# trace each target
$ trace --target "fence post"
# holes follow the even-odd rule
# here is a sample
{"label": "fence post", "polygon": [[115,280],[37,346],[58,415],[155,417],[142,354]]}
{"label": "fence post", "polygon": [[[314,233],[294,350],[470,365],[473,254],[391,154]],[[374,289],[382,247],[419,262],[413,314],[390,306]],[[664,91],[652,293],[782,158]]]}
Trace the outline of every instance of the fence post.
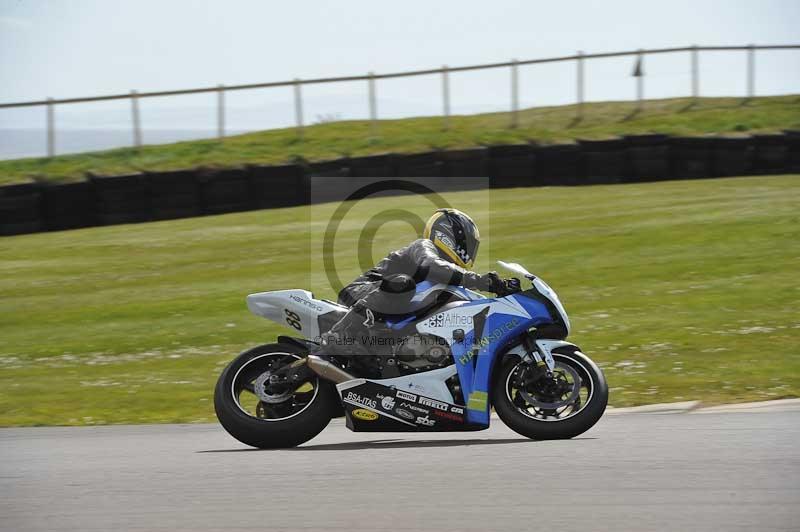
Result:
{"label": "fence post", "polygon": [[301,88],[301,83],[299,78],[295,78],[294,83],[294,96],[295,110],[296,128],[298,137],[303,137],[303,112]]}
{"label": "fence post", "polygon": [[217,94],[217,120],[218,138],[222,140],[225,136],[225,99],[224,101],[225,92],[224,85],[218,85]]}
{"label": "fence post", "polygon": [[518,127],[518,109],[519,105],[518,98],[518,65],[517,59],[512,59],[511,72],[511,128],[515,128]]}
{"label": "fence post", "polygon": [[644,91],[644,71],[643,58],[644,56],[641,49],[638,49],[637,59],[640,70],[639,74],[637,77],[637,111],[641,111],[643,105]]}
{"label": "fence post", "polygon": [[577,118],[582,120],[583,116],[584,90],[584,80],[583,51],[578,51],[576,65],[577,65],[576,80],[577,112]]}
{"label": "fence post", "polygon": [[47,133],[47,156],[51,157],[55,156],[55,134],[54,109],[53,98],[48,97],[48,101],[46,109]]}
{"label": "fence post", "polygon": [[447,65],[443,65],[442,70],[442,83],[443,105],[444,125],[444,129],[449,129],[450,104],[449,77],[449,69]]}
{"label": "fence post", "polygon": [[751,44],[748,45],[747,58],[747,94],[749,100],[755,96],[755,46]]}
{"label": "fence post", "polygon": [[698,49],[697,45],[692,45],[691,56],[691,78],[692,98],[696,100],[699,96],[699,58]]}
{"label": "fence post", "polygon": [[131,107],[132,115],[133,139],[135,148],[140,148],[142,144],[142,140],[140,122],[140,118],[138,100],[138,95],[136,90],[131,90]]}
{"label": "fence post", "polygon": [[369,96],[369,109],[371,132],[373,137],[377,137],[377,111],[376,98],[375,85],[374,72],[369,72],[368,86]]}

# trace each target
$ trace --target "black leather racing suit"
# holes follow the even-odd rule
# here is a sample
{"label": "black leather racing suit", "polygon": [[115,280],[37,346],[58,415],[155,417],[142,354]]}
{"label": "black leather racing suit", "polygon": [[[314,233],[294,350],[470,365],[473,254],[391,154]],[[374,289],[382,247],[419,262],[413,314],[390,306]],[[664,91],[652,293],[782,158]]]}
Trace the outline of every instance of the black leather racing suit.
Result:
{"label": "black leather racing suit", "polygon": [[495,272],[481,275],[458,266],[442,256],[436,246],[428,239],[418,239],[407,246],[391,253],[376,265],[341,290],[338,295],[339,302],[351,308],[328,332],[322,334],[322,348],[326,354],[352,354],[359,351],[368,352],[368,348],[357,344],[342,342],[344,338],[359,338],[365,327],[371,327],[375,320],[392,315],[401,315],[408,312],[410,300],[414,294],[413,285],[424,280],[486,291],[499,292],[504,290],[505,285]]}
{"label": "black leather racing suit", "polygon": [[491,290],[492,284],[489,278],[464,269],[442,257],[437,247],[428,239],[418,239],[407,246],[392,252],[375,266],[342,289],[338,295],[338,299],[341,304],[351,307],[357,302],[378,289],[381,280],[391,275],[402,274],[410,276],[417,283],[426,280],[436,283],[442,283],[462,286],[469,289]]}

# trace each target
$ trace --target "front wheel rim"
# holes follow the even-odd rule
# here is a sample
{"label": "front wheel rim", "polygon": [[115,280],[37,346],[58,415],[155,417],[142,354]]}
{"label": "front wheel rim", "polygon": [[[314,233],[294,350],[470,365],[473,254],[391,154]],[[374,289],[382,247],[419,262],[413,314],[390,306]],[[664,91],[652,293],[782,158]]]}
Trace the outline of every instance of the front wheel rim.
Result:
{"label": "front wheel rim", "polygon": [[[509,372],[505,382],[505,395],[511,406],[519,413],[537,421],[552,422],[564,421],[584,411],[591,402],[594,396],[594,380],[590,371],[578,360],[553,352],[553,357],[556,363],[554,374],[557,378],[564,379],[564,382],[572,384],[572,388],[558,401],[553,401],[551,396],[547,401],[541,400],[542,395],[540,390],[524,390],[515,384],[518,372],[529,363],[522,361],[518,362]],[[580,381],[575,380],[576,376]]]}
{"label": "front wheel rim", "polygon": [[[316,400],[321,383],[317,377],[294,383],[282,383],[283,387],[270,383],[269,374],[303,357],[294,353],[282,352],[271,352],[256,356],[244,363],[237,371],[233,378],[230,391],[234,402],[239,410],[249,417],[268,422],[282,421],[295,417],[305,411]],[[259,393],[255,390],[256,385],[266,387]]]}

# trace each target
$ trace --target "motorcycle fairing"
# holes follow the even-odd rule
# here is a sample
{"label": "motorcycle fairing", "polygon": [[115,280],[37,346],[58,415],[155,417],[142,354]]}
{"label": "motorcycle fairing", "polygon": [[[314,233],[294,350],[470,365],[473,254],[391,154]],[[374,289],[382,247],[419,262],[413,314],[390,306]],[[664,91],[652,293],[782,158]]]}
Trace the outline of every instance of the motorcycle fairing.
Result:
{"label": "motorcycle fairing", "polygon": [[345,411],[346,427],[355,432],[458,431],[484,430],[488,425],[468,422],[464,406],[428,397],[366,379],[355,379],[337,385],[337,390],[340,395]]}
{"label": "motorcycle fairing", "polygon": [[[418,284],[417,294],[424,298],[444,288],[466,300],[422,320],[415,325],[418,332],[440,336],[450,345],[466,406],[466,417],[469,425],[488,427],[490,409],[489,394],[492,371],[497,357],[510,341],[529,329],[554,320],[544,303],[536,299],[517,294],[499,298],[487,298],[461,287],[430,283],[426,281]],[[307,290],[295,289],[258,293],[247,296],[248,308],[255,314],[294,328],[306,338],[313,340],[320,335],[319,317],[328,313],[343,313],[347,308],[329,301],[317,299]],[[396,378],[419,380],[434,371]],[[452,396],[438,397],[426,390],[427,396],[452,403]],[[406,327],[415,317],[411,315],[394,326]],[[456,341],[453,334],[459,330],[463,332],[463,340]]]}
{"label": "motorcycle fairing", "polygon": [[417,318],[420,312],[430,308],[435,299],[443,292],[452,294],[456,300],[465,301],[469,301],[481,299],[487,299],[483,295],[460,286],[441,283],[433,283],[429,281],[422,281],[416,284],[415,293],[409,304],[409,314],[393,319],[385,319],[385,324],[390,328],[396,330],[400,330],[407,326],[411,325]]}
{"label": "motorcycle fairing", "polygon": [[[256,293],[246,296],[248,309],[254,314],[294,329],[310,340],[317,339],[323,331],[320,327],[320,317],[329,314],[336,316],[332,323],[347,311],[348,307],[329,301],[315,298],[311,292],[301,289],[290,289]],[[420,308],[424,308],[436,294],[446,291],[466,301],[484,299],[482,295],[459,286],[423,281],[417,284],[415,294],[412,299],[408,315],[398,320],[388,320],[387,324],[390,328],[398,330],[411,324],[416,318],[414,312]]]}
{"label": "motorcycle fairing", "polygon": [[311,340],[319,337],[320,332],[319,316],[332,312],[342,314],[347,311],[347,307],[325,300],[315,299],[312,293],[306,290],[298,289],[283,290],[257,293],[248,295],[246,299],[249,310],[254,314],[294,329],[306,338]]}
{"label": "motorcycle fairing", "polygon": [[[433,315],[416,326],[419,332],[440,336],[450,344],[466,404],[468,422],[488,426],[490,410],[489,394],[491,377],[495,362],[502,349],[512,340],[532,327],[554,320],[544,303],[534,299],[516,294],[501,298],[475,300]],[[457,330],[464,340],[458,340]]]}
{"label": "motorcycle fairing", "polygon": [[416,284],[415,293],[411,300],[411,308],[414,309],[416,305],[424,305],[424,302],[430,298],[433,294],[437,294],[443,291],[451,293],[465,300],[471,300],[486,299],[484,295],[457,285],[450,285],[442,283],[435,283],[425,280]]}
{"label": "motorcycle fairing", "polygon": [[458,372],[454,364],[447,367],[406,375],[385,379],[368,379],[384,386],[391,387],[450,403],[454,403],[453,397],[445,382]]}

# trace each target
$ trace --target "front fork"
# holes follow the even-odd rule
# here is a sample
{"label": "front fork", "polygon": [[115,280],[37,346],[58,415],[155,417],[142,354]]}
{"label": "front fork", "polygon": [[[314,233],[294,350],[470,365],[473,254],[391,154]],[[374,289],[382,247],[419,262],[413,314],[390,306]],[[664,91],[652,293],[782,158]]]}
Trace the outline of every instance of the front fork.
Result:
{"label": "front fork", "polygon": [[528,335],[524,335],[522,343],[525,353],[523,360],[534,363],[538,367],[545,365],[547,369],[546,373],[548,377],[552,377],[555,366],[554,360],[552,356],[552,349],[563,343],[559,341],[545,340],[534,340]]}

